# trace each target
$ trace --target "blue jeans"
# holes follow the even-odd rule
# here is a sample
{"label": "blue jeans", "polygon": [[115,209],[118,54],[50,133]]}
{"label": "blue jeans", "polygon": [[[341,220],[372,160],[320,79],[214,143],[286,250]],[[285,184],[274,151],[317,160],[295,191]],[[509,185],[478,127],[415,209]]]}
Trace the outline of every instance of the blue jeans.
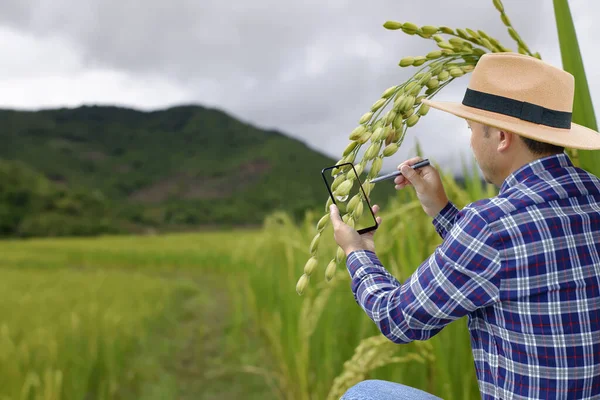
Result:
{"label": "blue jeans", "polygon": [[440,398],[423,391],[411,387],[396,383],[380,380],[367,380],[357,384],[349,389],[339,400],[441,400]]}

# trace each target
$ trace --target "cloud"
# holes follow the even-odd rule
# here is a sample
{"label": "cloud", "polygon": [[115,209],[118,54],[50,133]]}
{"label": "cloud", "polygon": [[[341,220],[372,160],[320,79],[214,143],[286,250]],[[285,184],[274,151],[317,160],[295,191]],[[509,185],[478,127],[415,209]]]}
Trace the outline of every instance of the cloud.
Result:
{"label": "cloud", "polygon": [[[302,2],[267,0],[237,1],[203,0],[173,0],[169,2],[126,0],[4,0],[0,5],[0,32],[10,39],[0,45],[3,54],[10,54],[7,70],[0,79],[0,104],[5,107],[41,107],[98,103],[113,103],[148,109],[193,102],[224,109],[244,120],[266,128],[275,128],[305,141],[312,147],[338,158],[359,118],[387,87],[403,82],[415,71],[397,67],[399,59],[407,55],[422,55],[435,48],[434,42],[383,29],[381,24],[390,19],[426,24],[483,29],[509,47],[516,49],[491,1],[437,0],[425,3],[382,0],[368,4],[347,0],[310,0]],[[460,153],[469,158],[469,134],[463,121],[433,109],[408,135],[403,147],[384,167],[388,168],[413,154],[417,138],[426,155],[448,168],[458,168]],[[527,1],[503,0],[514,26],[533,50],[540,51],[545,61],[561,66],[552,3],[545,0]],[[600,91],[600,74],[593,39],[597,30],[591,19],[600,9],[596,1],[571,2],[593,97],[597,98]],[[468,81],[462,78],[446,88],[437,98],[442,100],[460,101]]]}
{"label": "cloud", "polygon": [[27,35],[19,34],[0,26],[0,34],[5,40],[0,43],[0,54],[18,54],[18,57],[6,57],[3,62],[3,75],[0,79],[0,108],[48,108],[60,106],[77,106],[83,103],[129,105],[127,106],[142,104],[146,108],[164,107],[165,101],[172,104],[193,102],[193,98],[185,89],[169,80],[168,77],[150,76],[132,78],[131,74],[123,71],[108,69],[96,69],[87,67],[82,63],[80,55],[66,44],[56,38],[40,39]]}

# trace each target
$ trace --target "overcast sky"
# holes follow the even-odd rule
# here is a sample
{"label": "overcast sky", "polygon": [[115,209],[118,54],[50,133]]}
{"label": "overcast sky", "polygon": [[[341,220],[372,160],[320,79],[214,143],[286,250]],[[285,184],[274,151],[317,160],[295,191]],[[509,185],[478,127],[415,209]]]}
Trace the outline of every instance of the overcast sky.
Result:
{"label": "overcast sky", "polygon": [[[421,25],[444,25],[456,28],[482,29],[510,48],[516,49],[490,0],[432,0],[426,1],[374,0],[370,3],[346,0],[171,0],[167,1],[105,0],[1,0],[0,8],[0,51],[2,55],[0,81],[0,108],[34,109],[91,104],[114,104],[149,110],[192,103],[221,109],[243,120],[261,127],[278,129],[337,159],[346,145],[348,134],[385,88],[405,81],[415,71],[398,67],[398,60],[407,55],[423,55],[437,48],[432,41],[384,29],[381,25],[387,20],[409,21]],[[456,168],[461,154],[470,158],[469,133],[462,119],[433,110],[415,127],[410,129],[402,148],[384,167],[395,165],[414,154],[415,138],[419,139],[425,155],[447,168]],[[539,51],[545,61],[560,67],[561,61],[551,0],[503,0],[513,24],[532,50]],[[596,109],[600,101],[600,72],[596,38],[600,37],[597,19],[600,15],[600,3],[596,0],[571,0],[570,4]],[[458,101],[462,99],[468,80],[463,78],[449,86],[435,99]]]}

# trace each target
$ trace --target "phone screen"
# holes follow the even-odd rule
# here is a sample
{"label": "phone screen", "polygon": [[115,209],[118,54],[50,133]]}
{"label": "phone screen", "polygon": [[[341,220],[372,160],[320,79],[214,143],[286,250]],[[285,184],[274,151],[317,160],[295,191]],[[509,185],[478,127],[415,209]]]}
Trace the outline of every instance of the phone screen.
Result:
{"label": "phone screen", "polygon": [[[384,182],[373,184],[366,182],[367,178],[367,171],[361,173],[356,178],[356,170],[352,164],[342,164],[330,167],[322,169],[322,175],[329,191],[330,196],[337,206],[342,217],[350,211],[353,221],[354,229],[360,233],[364,233],[377,229],[377,223],[374,215],[371,209],[372,205],[377,204],[381,207],[381,199],[377,196],[381,191],[377,190],[377,186]],[[344,190],[349,186],[349,190]]]}

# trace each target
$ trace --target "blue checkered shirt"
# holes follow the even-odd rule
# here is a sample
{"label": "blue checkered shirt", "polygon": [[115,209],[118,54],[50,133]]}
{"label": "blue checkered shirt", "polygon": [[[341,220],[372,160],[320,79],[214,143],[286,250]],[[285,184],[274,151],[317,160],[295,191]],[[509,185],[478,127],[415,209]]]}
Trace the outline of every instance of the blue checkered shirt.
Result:
{"label": "blue checkered shirt", "polygon": [[402,285],[386,270],[373,252],[361,250],[350,253],[347,260],[355,299],[386,337],[397,343],[429,339],[454,320],[467,316],[477,377],[482,399],[600,399],[600,179],[574,166],[565,153],[539,159],[518,169],[503,182],[498,196],[471,203],[460,211],[450,202],[432,221],[443,242]]}

